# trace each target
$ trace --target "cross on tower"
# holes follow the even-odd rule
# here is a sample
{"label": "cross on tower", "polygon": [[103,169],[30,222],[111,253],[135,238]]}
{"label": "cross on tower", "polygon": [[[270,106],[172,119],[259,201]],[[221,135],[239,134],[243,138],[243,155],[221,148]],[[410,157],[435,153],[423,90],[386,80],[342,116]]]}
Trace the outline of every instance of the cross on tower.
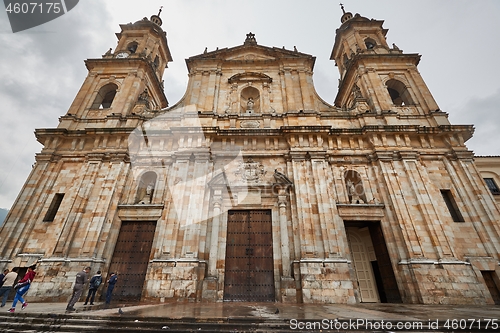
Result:
{"label": "cross on tower", "polygon": [[345,12],[344,5],[341,3],[340,2],[340,6],[343,12],[343,14],[347,13]]}

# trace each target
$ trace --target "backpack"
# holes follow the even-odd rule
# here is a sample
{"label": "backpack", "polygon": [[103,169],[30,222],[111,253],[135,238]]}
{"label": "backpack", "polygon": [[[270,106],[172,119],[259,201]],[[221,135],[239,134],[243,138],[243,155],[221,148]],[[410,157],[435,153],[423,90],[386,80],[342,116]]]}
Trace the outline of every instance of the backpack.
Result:
{"label": "backpack", "polygon": [[100,285],[102,281],[102,277],[100,276],[96,276],[91,286],[92,289],[97,289]]}

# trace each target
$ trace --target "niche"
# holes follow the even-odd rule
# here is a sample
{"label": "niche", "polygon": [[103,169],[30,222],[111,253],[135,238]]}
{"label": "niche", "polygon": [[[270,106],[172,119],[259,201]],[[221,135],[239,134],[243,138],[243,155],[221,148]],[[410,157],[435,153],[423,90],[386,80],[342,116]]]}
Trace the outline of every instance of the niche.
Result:
{"label": "niche", "polygon": [[250,115],[251,114],[261,113],[260,110],[260,94],[259,90],[251,86],[245,88],[241,91],[240,104],[241,113]]}
{"label": "niche", "polygon": [[358,172],[351,170],[347,170],[344,174],[344,178],[346,187],[346,191],[348,196],[349,203],[354,204],[362,204],[367,202],[365,193],[361,178]]}
{"label": "niche", "polygon": [[155,188],[157,177],[156,172],[148,171],[141,176],[138,187],[136,197],[135,204],[151,204]]}

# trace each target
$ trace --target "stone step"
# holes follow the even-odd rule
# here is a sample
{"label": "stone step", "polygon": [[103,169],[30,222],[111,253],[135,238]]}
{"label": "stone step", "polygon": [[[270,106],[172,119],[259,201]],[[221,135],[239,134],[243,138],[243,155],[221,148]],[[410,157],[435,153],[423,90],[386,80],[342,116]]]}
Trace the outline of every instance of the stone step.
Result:
{"label": "stone step", "polygon": [[[499,331],[492,328],[486,329],[482,327],[472,327],[465,330],[449,330],[443,329],[444,322],[439,324],[440,330],[401,330],[393,329],[389,330],[361,327],[355,329],[349,328],[347,320],[340,320],[339,323],[344,324],[345,329],[328,329],[311,326],[319,321],[305,320],[300,321],[304,324],[301,328],[291,327],[289,320],[282,320],[258,318],[237,318],[203,319],[189,318],[175,319],[154,317],[150,318],[138,317],[124,317],[112,316],[106,317],[84,316],[66,314],[62,315],[46,314],[0,314],[0,332],[33,333],[48,332],[71,333],[91,333],[95,332],[104,333],[160,332],[198,332],[229,333],[242,332],[265,333],[278,332],[282,333],[289,332],[355,332],[359,333],[366,332],[419,332],[430,331],[434,333],[445,332],[495,332]],[[392,323],[395,328],[397,321],[385,321],[385,323]]]}
{"label": "stone step", "polygon": [[48,315],[9,314],[5,315],[0,315],[0,320],[3,324],[0,327],[0,332],[83,332],[135,332],[139,331],[144,332],[231,332],[271,332],[282,331],[290,327],[284,322],[256,322],[252,320],[241,319],[235,320],[230,319],[226,320],[200,320],[185,318],[181,320],[150,318],[139,318],[139,319],[119,317],[113,317],[99,318],[84,316],[58,315]]}

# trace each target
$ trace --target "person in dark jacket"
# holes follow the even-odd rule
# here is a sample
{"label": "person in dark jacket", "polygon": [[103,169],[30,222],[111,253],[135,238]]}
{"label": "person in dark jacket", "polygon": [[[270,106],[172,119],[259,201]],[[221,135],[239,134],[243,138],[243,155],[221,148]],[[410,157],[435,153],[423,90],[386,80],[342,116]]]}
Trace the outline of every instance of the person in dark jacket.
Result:
{"label": "person in dark jacket", "polygon": [[93,276],[90,281],[88,294],[84,304],[86,306],[90,298],[90,305],[94,305],[94,301],[96,292],[100,285],[101,285],[102,281],[101,271],[97,271],[96,275]]}
{"label": "person in dark jacket", "polygon": [[84,287],[84,286],[88,281],[88,275],[91,269],[90,267],[86,267],[83,271],[77,273],[74,287],[73,288],[73,292],[66,309],[68,311],[75,311],[74,305],[79,299],[83,291]]}
{"label": "person in dark jacket", "polygon": [[4,282],[3,281],[4,278],[9,271],[8,269],[5,269],[3,273],[1,274],[0,275],[0,287],[2,287]]}
{"label": "person in dark jacket", "polygon": [[106,299],[105,303],[108,304],[110,304],[113,290],[118,278],[117,275],[118,274],[112,273],[111,272],[110,277],[107,282],[108,284],[108,286],[106,294]]}
{"label": "person in dark jacket", "polygon": [[33,265],[29,267],[27,272],[22,279],[18,282],[14,288],[16,289],[16,294],[13,301],[12,306],[7,312],[14,313],[18,301],[22,301],[22,311],[27,307],[28,303],[23,299],[23,295],[27,292],[36,274],[35,270],[37,265]]}

